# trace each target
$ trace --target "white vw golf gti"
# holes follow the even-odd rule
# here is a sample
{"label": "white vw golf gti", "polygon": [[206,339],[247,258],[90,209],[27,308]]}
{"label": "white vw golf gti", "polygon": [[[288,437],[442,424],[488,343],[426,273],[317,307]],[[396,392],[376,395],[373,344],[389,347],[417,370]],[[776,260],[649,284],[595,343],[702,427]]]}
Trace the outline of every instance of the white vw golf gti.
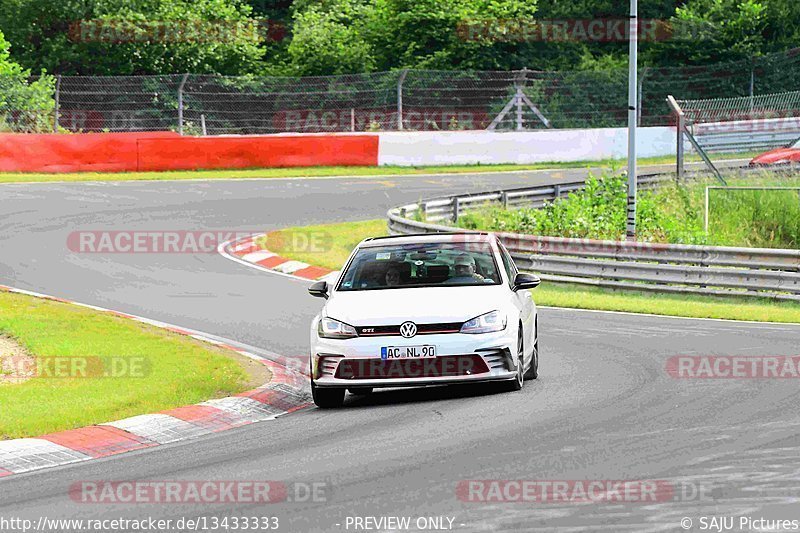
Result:
{"label": "white vw golf gti", "polygon": [[509,253],[494,235],[483,233],[454,233],[373,238],[361,242],[351,254],[335,285],[319,280],[308,289],[311,294],[326,299],[326,303],[311,325],[311,386],[315,403],[321,407],[341,407],[347,389],[354,394],[368,394],[376,387],[397,387],[495,381],[503,382],[509,390],[520,390],[525,379],[535,379],[538,374],[538,340],[537,311],[528,289],[538,286],[540,279],[533,275],[518,272]]}

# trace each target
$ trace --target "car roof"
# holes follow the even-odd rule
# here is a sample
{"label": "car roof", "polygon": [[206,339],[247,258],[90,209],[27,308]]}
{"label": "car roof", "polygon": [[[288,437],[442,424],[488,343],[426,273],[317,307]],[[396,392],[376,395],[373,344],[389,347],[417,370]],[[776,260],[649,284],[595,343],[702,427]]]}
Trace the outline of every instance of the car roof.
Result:
{"label": "car roof", "polygon": [[392,245],[419,244],[426,243],[453,242],[490,242],[492,239],[492,235],[485,232],[441,232],[443,233],[429,234],[395,235],[389,236],[375,237],[366,239],[359,244],[359,248],[365,248]]}

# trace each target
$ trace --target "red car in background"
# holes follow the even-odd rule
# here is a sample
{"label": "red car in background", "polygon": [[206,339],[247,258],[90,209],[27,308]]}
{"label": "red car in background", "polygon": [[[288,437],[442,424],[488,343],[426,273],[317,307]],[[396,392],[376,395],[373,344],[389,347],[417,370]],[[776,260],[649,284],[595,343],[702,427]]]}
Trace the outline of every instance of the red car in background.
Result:
{"label": "red car in background", "polygon": [[750,161],[750,166],[784,165],[785,164],[800,164],[800,139],[798,139],[787,147],[771,150],[757,156]]}

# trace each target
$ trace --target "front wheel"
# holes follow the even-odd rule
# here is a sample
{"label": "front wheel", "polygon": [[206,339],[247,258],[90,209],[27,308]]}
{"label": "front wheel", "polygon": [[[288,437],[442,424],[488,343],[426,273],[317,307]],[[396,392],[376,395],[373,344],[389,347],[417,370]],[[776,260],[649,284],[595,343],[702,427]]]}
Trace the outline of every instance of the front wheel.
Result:
{"label": "front wheel", "polygon": [[321,408],[337,408],[342,406],[344,402],[345,392],[345,388],[318,388],[313,381],[311,383],[312,395],[314,403]]}

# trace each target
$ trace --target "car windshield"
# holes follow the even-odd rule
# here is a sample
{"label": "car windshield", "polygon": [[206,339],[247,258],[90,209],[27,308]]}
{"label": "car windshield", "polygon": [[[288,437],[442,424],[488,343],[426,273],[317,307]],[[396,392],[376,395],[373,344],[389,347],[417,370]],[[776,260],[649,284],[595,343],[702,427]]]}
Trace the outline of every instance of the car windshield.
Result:
{"label": "car windshield", "polygon": [[484,244],[477,246],[473,243],[443,242],[445,243],[420,243],[400,245],[372,246],[359,249],[348,266],[337,289],[343,291],[450,286],[487,285],[496,285],[501,282],[499,272],[490,247]]}

